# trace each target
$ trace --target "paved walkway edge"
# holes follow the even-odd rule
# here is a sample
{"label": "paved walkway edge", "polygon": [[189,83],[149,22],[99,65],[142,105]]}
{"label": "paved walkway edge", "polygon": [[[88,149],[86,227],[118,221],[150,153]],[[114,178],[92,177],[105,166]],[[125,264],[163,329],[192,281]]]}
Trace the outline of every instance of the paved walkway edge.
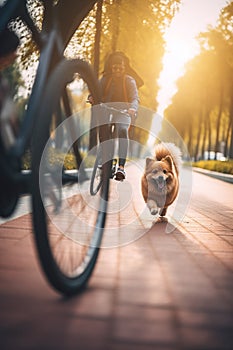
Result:
{"label": "paved walkway edge", "polygon": [[205,175],[221,180],[226,182],[231,183],[233,184],[233,175],[229,174],[219,173],[220,172],[210,171],[205,169],[194,167],[193,166],[193,171],[198,172]]}

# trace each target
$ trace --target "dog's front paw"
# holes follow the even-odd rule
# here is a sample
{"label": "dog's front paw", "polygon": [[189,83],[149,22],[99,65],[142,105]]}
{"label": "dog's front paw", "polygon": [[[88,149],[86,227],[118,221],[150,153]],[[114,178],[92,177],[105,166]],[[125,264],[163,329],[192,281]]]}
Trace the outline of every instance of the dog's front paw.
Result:
{"label": "dog's front paw", "polygon": [[157,220],[158,223],[167,223],[168,222],[168,218],[163,216],[159,216]]}
{"label": "dog's front paw", "polygon": [[168,221],[169,220],[165,217],[158,216],[160,217],[155,218],[154,222],[153,220],[153,225],[164,223],[167,223]]}
{"label": "dog's front paw", "polygon": [[158,213],[158,209],[157,204],[154,200],[149,199],[147,202],[147,205],[150,211],[151,215],[156,215]]}
{"label": "dog's front paw", "polygon": [[158,208],[150,208],[150,211],[151,215],[156,215],[158,212]]}

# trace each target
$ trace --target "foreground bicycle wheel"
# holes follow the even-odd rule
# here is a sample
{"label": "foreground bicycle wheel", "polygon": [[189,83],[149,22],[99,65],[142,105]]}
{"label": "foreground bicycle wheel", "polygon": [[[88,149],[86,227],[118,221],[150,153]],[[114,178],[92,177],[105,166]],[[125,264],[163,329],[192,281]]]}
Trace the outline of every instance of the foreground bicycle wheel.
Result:
{"label": "foreground bicycle wheel", "polygon": [[[80,104],[80,96],[87,96],[89,90],[97,103],[99,101],[98,86],[94,76],[87,63],[79,60],[61,62],[50,77],[40,111],[40,117],[37,123],[33,137],[32,158],[32,190],[33,218],[36,246],[43,271],[51,285],[58,291],[69,296],[76,293],[85,286],[92,272],[96,262],[103,233],[105,222],[109,183],[107,176],[98,194],[92,198],[90,194],[90,175],[94,160],[88,153],[87,146],[89,122],[87,123],[88,117],[81,111],[72,116],[71,106],[74,101],[76,106]],[[76,165],[76,169],[67,170],[70,162]],[[79,93],[74,93],[78,87]],[[104,173],[108,172],[103,168]]]}

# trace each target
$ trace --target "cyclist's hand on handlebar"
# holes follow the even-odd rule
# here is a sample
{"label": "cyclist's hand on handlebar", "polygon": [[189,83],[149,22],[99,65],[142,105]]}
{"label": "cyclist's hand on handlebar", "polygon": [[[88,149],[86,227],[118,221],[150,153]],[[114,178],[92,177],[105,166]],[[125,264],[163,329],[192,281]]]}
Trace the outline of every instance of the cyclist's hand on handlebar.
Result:
{"label": "cyclist's hand on handlebar", "polygon": [[94,100],[91,94],[90,95],[89,94],[86,102],[91,104],[92,106],[94,104]]}
{"label": "cyclist's hand on handlebar", "polygon": [[127,112],[131,118],[131,121],[134,122],[136,118],[136,110],[132,108],[129,108]]}

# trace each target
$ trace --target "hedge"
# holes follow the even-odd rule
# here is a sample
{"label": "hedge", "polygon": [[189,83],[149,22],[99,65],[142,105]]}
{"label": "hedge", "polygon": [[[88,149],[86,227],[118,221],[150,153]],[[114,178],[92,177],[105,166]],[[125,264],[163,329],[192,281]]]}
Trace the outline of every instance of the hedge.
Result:
{"label": "hedge", "polygon": [[202,160],[197,162],[192,163],[193,167],[197,167],[209,170],[223,173],[228,174],[232,174],[233,176],[233,160],[231,159],[226,161],[210,160],[206,161]]}

